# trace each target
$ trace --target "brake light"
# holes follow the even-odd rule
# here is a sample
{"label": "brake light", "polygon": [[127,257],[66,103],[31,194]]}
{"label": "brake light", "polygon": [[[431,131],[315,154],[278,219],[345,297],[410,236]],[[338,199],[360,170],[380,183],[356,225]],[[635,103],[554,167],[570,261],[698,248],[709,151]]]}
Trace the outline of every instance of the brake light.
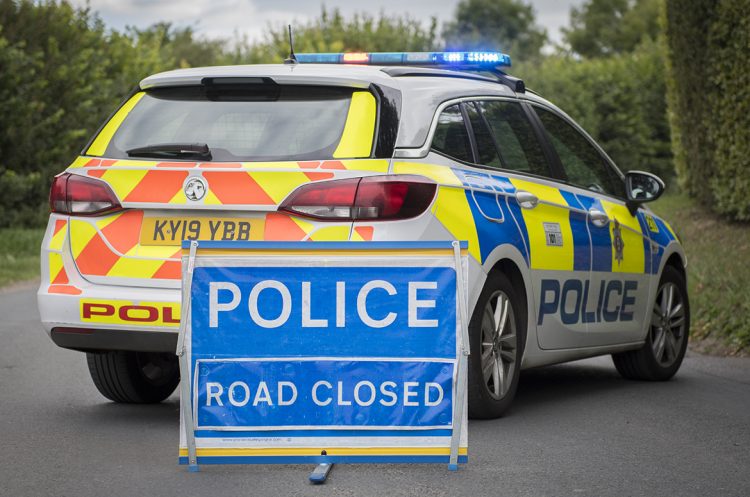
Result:
{"label": "brake light", "polygon": [[321,182],[304,185],[291,194],[280,206],[279,210],[294,214],[322,220],[341,221],[363,220],[382,221],[413,218],[423,213],[433,201],[437,188],[436,184],[420,176],[398,175],[400,176],[376,176]]}
{"label": "brake light", "polygon": [[64,173],[55,177],[50,191],[50,207],[52,212],[64,214],[87,215],[93,215],[106,213],[121,209],[119,201],[108,185],[102,181],[84,176],[67,173]]}

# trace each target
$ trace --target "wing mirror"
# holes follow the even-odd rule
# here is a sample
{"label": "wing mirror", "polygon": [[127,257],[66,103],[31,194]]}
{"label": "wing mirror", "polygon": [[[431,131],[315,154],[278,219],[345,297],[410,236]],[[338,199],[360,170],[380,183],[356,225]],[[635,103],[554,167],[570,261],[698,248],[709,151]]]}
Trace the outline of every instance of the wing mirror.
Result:
{"label": "wing mirror", "polygon": [[634,216],[640,204],[655,200],[661,196],[665,189],[665,183],[657,176],[648,172],[638,171],[629,171],[625,176],[627,199],[626,204],[632,215]]}

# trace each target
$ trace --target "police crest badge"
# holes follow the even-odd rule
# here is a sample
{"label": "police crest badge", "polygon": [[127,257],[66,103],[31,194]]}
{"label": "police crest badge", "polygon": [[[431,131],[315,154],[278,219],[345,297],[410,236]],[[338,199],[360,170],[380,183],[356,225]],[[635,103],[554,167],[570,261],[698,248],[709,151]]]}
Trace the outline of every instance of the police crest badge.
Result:
{"label": "police crest badge", "polygon": [[624,241],[622,237],[621,229],[619,221],[615,218],[612,232],[613,234],[613,246],[616,260],[619,266],[623,260],[624,256]]}

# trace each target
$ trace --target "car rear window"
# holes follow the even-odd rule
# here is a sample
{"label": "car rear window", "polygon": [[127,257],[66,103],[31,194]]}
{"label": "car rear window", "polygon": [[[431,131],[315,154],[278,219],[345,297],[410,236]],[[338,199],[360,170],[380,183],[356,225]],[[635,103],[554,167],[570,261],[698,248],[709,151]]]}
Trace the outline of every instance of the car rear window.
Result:
{"label": "car rear window", "polygon": [[[127,150],[161,144],[207,144],[213,161],[241,161],[322,160],[336,158],[366,157],[370,155],[373,134],[363,137],[370,142],[353,147],[358,153],[353,157],[335,154],[342,141],[353,100],[353,90],[340,88],[266,85],[256,87],[191,87],[160,89],[147,92],[129,113],[115,133],[104,154],[112,158],[128,158]],[[363,140],[362,127],[358,125],[356,140]],[[374,112],[368,112],[372,117],[372,130],[374,134]],[[350,153],[352,145],[341,145]]]}

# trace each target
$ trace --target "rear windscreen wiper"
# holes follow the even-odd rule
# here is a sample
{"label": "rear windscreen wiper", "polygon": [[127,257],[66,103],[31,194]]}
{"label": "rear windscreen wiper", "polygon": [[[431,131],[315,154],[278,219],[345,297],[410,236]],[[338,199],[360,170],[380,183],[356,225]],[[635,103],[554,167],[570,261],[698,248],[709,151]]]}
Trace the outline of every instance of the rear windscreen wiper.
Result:
{"label": "rear windscreen wiper", "polygon": [[208,145],[204,143],[166,143],[162,144],[157,144],[134,148],[127,150],[128,156],[135,157],[171,157],[175,158],[182,157],[197,157],[210,160],[212,156]]}

